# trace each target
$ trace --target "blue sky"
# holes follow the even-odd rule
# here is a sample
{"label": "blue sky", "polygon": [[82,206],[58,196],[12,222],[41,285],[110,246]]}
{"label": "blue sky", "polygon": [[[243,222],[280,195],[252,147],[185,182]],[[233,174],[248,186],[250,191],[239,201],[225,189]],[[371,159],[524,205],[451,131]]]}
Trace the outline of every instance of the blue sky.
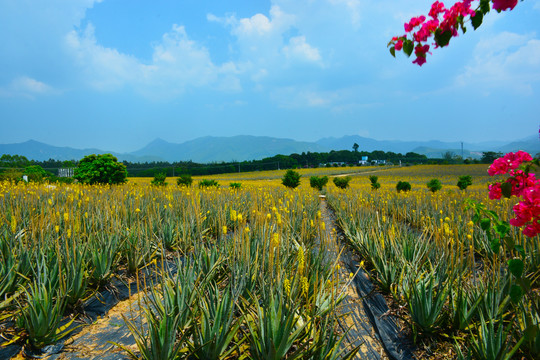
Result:
{"label": "blue sky", "polygon": [[342,0],[209,1],[201,0],[0,0],[0,143],[14,143],[33,139],[59,146],[90,147],[123,152],[137,150],[157,137],[177,143],[203,136],[261,135],[311,141],[327,136],[360,135],[377,139],[465,141],[514,140],[538,134],[540,120],[540,0],[524,0],[511,12],[489,14],[480,28],[453,39],[448,48],[435,50],[421,69],[400,53],[395,60],[388,52],[387,43],[392,36],[404,34],[403,23],[413,16],[427,13],[432,1]]}

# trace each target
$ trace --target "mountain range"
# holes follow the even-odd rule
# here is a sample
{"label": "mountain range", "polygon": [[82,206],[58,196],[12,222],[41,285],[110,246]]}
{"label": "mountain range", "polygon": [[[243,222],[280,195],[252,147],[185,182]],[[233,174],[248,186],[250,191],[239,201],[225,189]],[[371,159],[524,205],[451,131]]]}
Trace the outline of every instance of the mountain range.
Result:
{"label": "mountain range", "polygon": [[[305,142],[288,139],[259,136],[240,135],[231,137],[203,137],[181,143],[172,143],[158,138],[136,151],[129,153],[120,153],[91,148],[87,149],[79,149],[68,147],[58,147],[31,140],[22,143],[8,144],[0,144],[0,154],[21,155],[33,160],[42,161],[51,159],[60,160],[78,160],[89,154],[111,153],[121,161],[140,162],[165,161],[171,162],[182,161],[193,161],[199,163],[257,160],[279,154],[286,155],[305,152],[327,152],[333,150],[352,150],[353,143],[359,145],[358,151],[372,151],[379,150],[405,154],[411,152],[423,154],[429,157],[442,157],[443,153],[451,152],[457,155],[462,155],[461,142],[423,141],[401,141],[379,140],[354,135],[337,138],[329,137],[321,139],[315,142]],[[512,142],[497,141],[477,143],[463,143],[463,157],[479,158],[484,151],[506,152],[524,150],[534,155],[540,152],[540,142],[537,136],[532,136],[521,140]]]}

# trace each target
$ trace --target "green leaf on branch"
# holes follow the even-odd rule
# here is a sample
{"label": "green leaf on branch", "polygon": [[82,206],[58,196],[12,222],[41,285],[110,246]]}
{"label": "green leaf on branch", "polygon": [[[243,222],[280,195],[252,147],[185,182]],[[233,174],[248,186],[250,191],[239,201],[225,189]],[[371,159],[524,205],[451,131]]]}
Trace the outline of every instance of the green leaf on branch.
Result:
{"label": "green leaf on branch", "polygon": [[483,15],[482,11],[476,11],[475,16],[471,18],[471,22],[474,29],[475,30],[482,24],[483,20]]}
{"label": "green leaf on branch", "polygon": [[500,222],[495,228],[496,233],[500,236],[503,237],[507,235],[505,234],[508,234],[510,230],[510,226],[509,224],[505,222]]}
{"label": "green leaf on branch", "polygon": [[513,303],[515,304],[519,303],[519,302],[523,296],[523,292],[522,288],[518,285],[515,285],[515,284],[511,286],[510,293],[510,297]]}
{"label": "green leaf on branch", "polygon": [[507,197],[505,198],[509,198],[511,197],[512,185],[512,184],[508,182],[505,182],[501,184],[501,188],[503,196]]}
{"label": "green leaf on branch", "polygon": [[411,55],[414,49],[414,45],[412,41],[407,39],[403,43],[403,50],[406,55],[409,56]]}
{"label": "green leaf on branch", "polygon": [[395,47],[393,46],[389,49],[392,56],[395,57]]}
{"label": "green leaf on branch", "polygon": [[488,218],[484,218],[480,220],[480,224],[481,228],[485,231],[488,231],[490,227],[491,223],[491,220]]}
{"label": "green leaf on branch", "polygon": [[507,237],[503,240],[505,241],[505,246],[507,251],[512,251],[515,247],[515,242],[511,237]]}
{"label": "green leaf on branch", "polygon": [[518,259],[512,259],[508,261],[508,266],[509,270],[515,277],[519,279],[522,276],[524,268],[524,264],[522,260]]}
{"label": "green leaf on branch", "polygon": [[481,0],[479,8],[481,12],[485,15],[486,14],[490,11],[490,0]]}
{"label": "green leaf on branch", "polygon": [[448,30],[443,32],[441,29],[437,29],[435,32],[434,38],[437,45],[441,47],[448,45],[452,36],[452,32]]}

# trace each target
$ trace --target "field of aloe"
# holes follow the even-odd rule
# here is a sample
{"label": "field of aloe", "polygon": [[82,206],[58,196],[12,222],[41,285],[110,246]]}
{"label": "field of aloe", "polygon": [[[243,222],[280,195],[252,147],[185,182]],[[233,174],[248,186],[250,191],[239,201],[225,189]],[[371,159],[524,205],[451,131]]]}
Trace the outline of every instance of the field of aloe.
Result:
{"label": "field of aloe", "polygon": [[[513,280],[505,267],[513,252],[493,252],[484,230],[473,222],[474,209],[467,209],[467,199],[477,200],[506,219],[510,214],[514,199],[498,201],[487,200],[487,166],[426,166],[395,168],[302,169],[302,185],[293,191],[282,186],[279,179],[285,171],[209,177],[222,185],[208,188],[191,187],[153,186],[142,178],[120,186],[49,185],[0,183],[0,347],[18,346],[35,352],[84,327],[84,304],[116,279],[141,284],[141,323],[126,320],[138,346],[121,350],[126,355],[146,359],[339,359],[353,357],[357,349],[344,341],[345,330],[337,324],[347,315],[339,309],[352,277],[342,275],[335,233],[322,221],[319,192],[309,187],[308,176],[351,174],[351,186],[343,191],[330,183],[323,191],[349,246],[362,260],[363,268],[391,304],[390,314],[402,319],[404,333],[419,346],[419,357],[501,359],[514,357],[537,358],[540,352],[538,280],[540,272],[540,239],[524,237],[514,228],[511,236],[527,255],[523,272],[532,289],[519,298],[511,296]],[[455,186],[459,175],[473,175],[473,185],[463,192]],[[443,189],[431,194],[425,184],[431,178],[441,179]],[[395,188],[398,179],[411,182],[413,191],[398,194]],[[381,188],[371,190],[368,175],[378,175]],[[241,188],[228,188],[228,182],[241,182]],[[141,281],[141,269],[152,275]]]}

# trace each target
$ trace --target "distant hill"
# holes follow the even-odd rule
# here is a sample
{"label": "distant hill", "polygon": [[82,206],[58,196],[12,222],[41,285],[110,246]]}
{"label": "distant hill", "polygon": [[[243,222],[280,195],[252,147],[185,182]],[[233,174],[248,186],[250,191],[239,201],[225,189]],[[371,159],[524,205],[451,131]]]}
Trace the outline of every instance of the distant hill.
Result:
{"label": "distant hill", "polygon": [[516,151],[516,149],[522,150],[528,152],[533,156],[540,152],[540,140],[536,135],[517,141],[501,146],[497,147],[497,151],[505,153],[509,152]]}
{"label": "distant hill", "polygon": [[[329,137],[318,140],[317,143],[329,149],[340,150],[351,150],[354,143],[359,144],[359,151],[373,151],[377,150],[390,151],[405,154],[408,152],[414,152],[425,155],[431,158],[440,158],[445,153],[449,151],[461,156],[461,142],[444,142],[436,140],[428,141],[409,141],[377,140],[354,135],[337,138]],[[535,135],[522,140],[510,143],[498,141],[475,143],[463,143],[464,150],[463,153],[464,157],[480,158],[485,151],[493,151],[506,153],[511,151],[524,150],[534,155],[540,151],[540,141]]]}
{"label": "distant hill", "polygon": [[33,140],[29,140],[23,143],[7,144],[0,144],[0,154],[20,155],[24,156],[30,160],[43,161],[51,159],[63,161],[70,160],[77,160],[82,159],[85,155],[110,153],[117,157],[121,161],[139,162],[152,161],[157,161],[162,160],[156,157],[139,157],[128,154],[124,154],[92,148],[88,149],[77,149],[69,147],[58,147],[50,145]]}
{"label": "distant hill", "polygon": [[[0,144],[0,154],[22,155],[32,160],[44,161],[49,159],[62,160],[78,160],[89,154],[113,153],[120,161],[141,162],[164,161],[174,162],[179,161],[192,161],[200,163],[240,161],[249,160],[257,160],[279,154],[286,155],[305,152],[328,152],[332,150],[351,150],[354,143],[359,144],[359,151],[372,151],[379,150],[405,154],[409,152],[415,152],[433,158],[439,158],[448,151],[461,155],[461,142],[421,141],[402,141],[378,140],[354,135],[337,138],[330,137],[321,139],[316,142],[304,142],[287,139],[259,136],[251,136],[241,135],[230,137],[203,137],[181,143],[173,143],[160,139],[156,139],[139,150],[126,154],[94,149],[77,149],[69,147],[58,147],[31,140],[22,143],[10,144]],[[540,141],[535,135],[531,137],[509,143],[500,142],[464,143],[464,157],[480,158],[484,151],[506,152],[524,150],[534,155],[540,152]]]}
{"label": "distant hill", "polygon": [[284,139],[260,136],[242,136],[224,137],[213,137],[209,136],[199,138],[179,144],[170,143],[160,139],[155,140],[143,148],[130,154],[140,156],[147,156],[151,155],[158,156],[168,161],[192,161],[202,163],[225,161],[233,161],[256,160],[280,154],[286,155],[310,151],[315,152],[325,151],[324,147],[315,143],[301,142],[290,139]]}

